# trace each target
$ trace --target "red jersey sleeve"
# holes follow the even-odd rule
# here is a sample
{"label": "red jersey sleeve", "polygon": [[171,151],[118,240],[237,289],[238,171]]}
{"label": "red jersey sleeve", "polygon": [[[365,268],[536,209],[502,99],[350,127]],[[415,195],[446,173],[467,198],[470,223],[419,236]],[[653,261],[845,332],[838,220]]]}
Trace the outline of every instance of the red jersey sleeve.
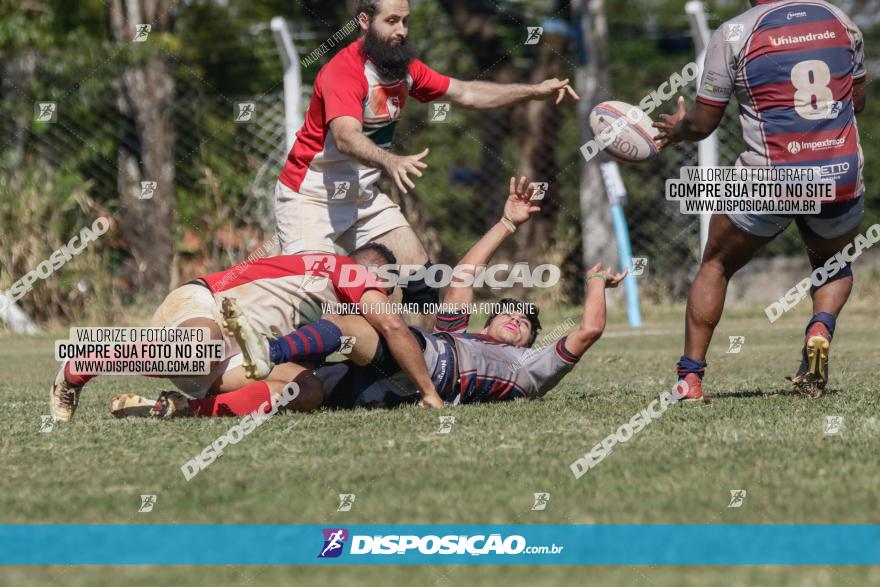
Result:
{"label": "red jersey sleeve", "polygon": [[324,124],[328,125],[332,120],[341,116],[351,116],[363,123],[363,116],[364,102],[368,92],[368,85],[363,73],[345,65],[343,62],[336,63],[332,62],[321,71],[315,85],[323,98],[324,112]]}
{"label": "red jersey sleeve", "polygon": [[359,303],[364,293],[370,290],[377,290],[384,293],[385,289],[378,279],[368,271],[366,267],[358,263],[348,256],[337,256],[335,266],[329,277],[341,303]]}
{"label": "red jersey sleeve", "polygon": [[450,82],[450,78],[435,71],[418,59],[414,59],[409,66],[409,73],[412,79],[412,84],[409,91],[409,94],[421,102],[429,102],[437,99],[446,94],[448,90]]}

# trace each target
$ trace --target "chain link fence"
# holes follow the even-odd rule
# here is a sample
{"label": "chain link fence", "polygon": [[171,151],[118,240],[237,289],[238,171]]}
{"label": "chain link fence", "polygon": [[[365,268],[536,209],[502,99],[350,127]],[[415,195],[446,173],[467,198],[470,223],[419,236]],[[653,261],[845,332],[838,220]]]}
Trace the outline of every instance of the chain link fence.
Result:
{"label": "chain link fence", "polygon": [[[429,168],[412,195],[401,198],[387,180],[382,186],[403,208],[435,262],[454,263],[501,214],[509,176],[525,173],[548,186],[541,216],[517,234],[498,256],[501,260],[559,264],[563,271],[562,286],[538,293],[545,299],[572,301],[579,299],[579,279],[587,260],[582,259],[581,238],[583,227],[580,197],[582,122],[572,106],[555,107],[552,103],[532,102],[497,111],[477,112],[451,107],[447,116],[438,119],[437,103],[423,105],[413,102],[407,106],[397,130],[394,151],[414,154],[430,147]],[[175,86],[170,115],[173,130],[176,250],[175,270],[178,281],[240,261],[271,237],[274,184],[286,157],[282,66],[269,28],[264,25],[245,27],[237,39],[251,53],[221,61],[198,61],[162,49]],[[135,49],[110,43],[94,50],[63,54],[34,51],[5,58],[0,106],[0,138],[4,145],[0,163],[8,177],[38,169],[48,181],[39,195],[70,214],[53,217],[54,226],[32,226],[32,231],[63,236],[47,239],[41,255],[102,211],[111,214],[120,207],[118,148],[137,140],[134,120],[120,108],[118,85]],[[664,181],[678,176],[681,166],[698,164],[695,144],[671,148],[646,165],[620,165],[628,196],[626,207],[634,256],[649,258],[649,279],[642,282],[643,297],[650,299],[682,299],[697,265],[699,256],[699,217],[679,214],[677,205],[664,200]],[[429,45],[422,58],[437,69],[467,79],[490,79],[504,67],[528,72],[537,58],[533,48],[523,45],[507,56],[504,65],[458,67],[453,55],[434,55]],[[719,165],[732,165],[743,146],[734,103],[719,130]],[[576,65],[569,49],[550,47],[534,76],[574,78]],[[0,287],[8,288],[13,278],[31,270],[41,256],[20,254],[4,258]],[[249,93],[230,93],[211,71],[228,69],[233,75],[248,75],[256,58],[260,62]],[[124,239],[117,237],[102,243],[112,281],[115,263],[127,255]],[[797,237],[791,229],[761,254],[789,254],[797,251]],[[321,64],[304,69],[303,110],[309,104],[310,81]],[[525,35],[523,22],[496,23],[509,36]],[[56,104],[52,120],[39,123],[39,103]],[[313,34],[297,45],[303,58],[320,42]],[[241,103],[253,104],[253,116],[247,121],[236,121]],[[17,198],[10,182],[0,182],[3,198]],[[126,292],[132,285],[118,279],[112,282],[117,291]],[[696,82],[683,89],[692,103]],[[75,294],[64,294],[54,305],[59,308]],[[681,51],[679,67],[693,58]],[[672,100],[653,113],[672,110]],[[4,223],[17,222],[10,208]],[[78,207],[64,203],[76,194]],[[212,40],[220,48],[225,39]]]}

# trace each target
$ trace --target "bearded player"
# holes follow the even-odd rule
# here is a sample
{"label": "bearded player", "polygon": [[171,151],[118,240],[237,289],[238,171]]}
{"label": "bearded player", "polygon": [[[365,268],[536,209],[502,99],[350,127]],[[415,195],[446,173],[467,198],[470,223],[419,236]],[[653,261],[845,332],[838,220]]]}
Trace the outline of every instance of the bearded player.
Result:
{"label": "bearded player", "polygon": [[[538,84],[502,84],[480,81],[462,81],[439,74],[417,59],[409,30],[410,9],[407,0],[357,0],[355,14],[361,36],[334,56],[318,73],[308,110],[275,188],[275,214],[277,229],[284,253],[350,251],[369,242],[378,242],[390,247],[402,265],[429,265],[427,252],[396,204],[375,185],[383,171],[404,195],[414,187],[412,176],[421,177],[429,150],[413,155],[398,155],[390,151],[394,130],[409,96],[421,102],[444,100],[460,107],[493,110],[527,100],[556,98],[557,105],[567,97],[579,99],[566,80],[551,79]],[[404,303],[424,305],[438,302],[438,292],[422,279],[410,281],[403,291]]]}
{"label": "bearded player", "polygon": [[[823,180],[833,179],[836,188],[834,201],[823,201],[818,216],[797,216],[796,223],[814,270],[822,265],[856,237],[864,208],[863,162],[855,116],[864,109],[866,72],[861,31],[839,8],[820,0],[808,2],[752,0],[753,8],[723,24],[711,37],[696,103],[687,111],[681,97],[676,115],[661,115],[658,139],[663,146],[681,141],[699,141],[709,136],[719,125],[730,97],[736,94],[746,149],[736,163],[743,166],[799,166],[820,167]],[[688,382],[688,399],[701,399],[706,352],[723,309],[728,281],[761,248],[781,233],[793,220],[792,216],[749,214],[713,214],[701,267],[690,291],[687,309],[685,350],[678,364],[678,377]],[[813,316],[807,324],[800,368],[792,378],[796,391],[814,396],[821,394],[828,380],[828,355],[836,321],[851,292],[854,277],[848,263],[821,285],[812,287]]]}
{"label": "bearded player", "polygon": [[[212,363],[209,373],[199,376],[167,377],[182,392],[166,391],[155,402],[134,394],[117,395],[111,401],[111,411],[115,416],[246,415],[255,411],[250,403],[236,402],[237,395],[224,393],[242,389],[260,405],[279,395],[292,381],[298,385],[299,393],[287,409],[305,411],[316,408],[323,399],[320,384],[308,367],[309,351],[333,352],[341,347],[343,333],[334,324],[308,324],[319,318],[323,304],[342,303],[380,309],[365,314],[389,343],[391,352],[418,385],[424,396],[423,407],[441,407],[442,403],[421,360],[419,346],[400,316],[382,311],[390,291],[371,277],[364,265],[383,265],[396,263],[392,253],[382,245],[370,244],[354,251],[351,257],[332,255],[284,255],[247,261],[226,270],[200,277],[172,291],[154,313],[151,326],[172,328],[208,328],[211,340],[224,342],[225,359]],[[279,333],[298,327],[300,360],[305,365],[288,362],[263,373],[263,381],[254,382],[246,377],[249,358],[235,340],[225,334],[221,327],[223,306],[228,306],[234,297],[236,312],[243,313],[254,327],[262,331]],[[50,411],[55,420],[68,421],[74,416],[83,387],[96,376],[74,373],[72,360],[62,365],[50,391]],[[352,273],[362,278],[350,279]]]}

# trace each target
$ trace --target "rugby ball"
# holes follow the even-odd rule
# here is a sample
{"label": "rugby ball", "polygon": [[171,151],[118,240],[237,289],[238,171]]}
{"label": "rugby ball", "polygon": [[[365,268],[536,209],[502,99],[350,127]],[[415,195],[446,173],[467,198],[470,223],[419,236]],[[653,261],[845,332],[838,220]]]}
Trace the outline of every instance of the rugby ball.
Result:
{"label": "rugby ball", "polygon": [[604,150],[614,158],[621,162],[634,163],[649,161],[658,155],[660,149],[654,140],[659,131],[654,127],[651,118],[636,106],[619,101],[607,101],[599,104],[590,112],[589,124],[600,147],[604,145]]}

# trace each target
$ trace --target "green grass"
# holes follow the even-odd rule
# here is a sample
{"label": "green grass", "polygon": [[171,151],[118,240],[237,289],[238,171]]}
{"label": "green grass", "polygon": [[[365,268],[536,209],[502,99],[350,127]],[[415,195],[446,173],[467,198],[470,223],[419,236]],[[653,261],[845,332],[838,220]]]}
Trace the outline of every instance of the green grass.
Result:
{"label": "green grass", "polygon": [[[128,391],[151,394],[163,388],[163,381],[121,377],[98,379],[87,387],[75,420],[42,434],[39,429],[54,371],[53,342],[64,330],[34,337],[0,336],[0,393],[5,400],[0,421],[4,433],[0,445],[0,523],[819,523],[880,523],[877,481],[880,477],[877,365],[876,310],[868,301],[848,307],[838,326],[832,353],[831,391],[818,401],[792,396],[783,377],[796,367],[808,309],[805,304],[770,326],[760,308],[730,308],[717,331],[708,359],[706,389],[712,404],[676,406],[578,481],[567,466],[670,386],[682,343],[683,307],[648,308],[643,333],[631,335],[622,315],[612,313],[606,335],[557,389],[540,401],[454,407],[442,411],[457,418],[451,434],[437,434],[439,413],[410,409],[277,415],[188,483],[178,467],[227,429],[235,419],[198,419],[163,422],[112,419],[106,407],[111,394]],[[863,568],[698,568],[694,567],[564,568],[387,568],[305,569],[270,567],[90,567],[15,568],[2,571],[0,583],[85,585],[172,583],[176,585],[313,584],[550,584],[587,578],[592,585],[880,585],[880,572]],[[845,417],[842,435],[823,438],[822,423],[826,414]],[[546,512],[531,512],[532,492],[549,491],[552,497]],[[336,512],[339,492],[358,495],[352,512]],[[545,328],[578,314],[575,308],[547,313]],[[139,515],[140,494],[158,494],[154,512]],[[743,508],[727,508],[731,488],[747,490]],[[730,335],[746,336],[741,354],[726,354]]]}

